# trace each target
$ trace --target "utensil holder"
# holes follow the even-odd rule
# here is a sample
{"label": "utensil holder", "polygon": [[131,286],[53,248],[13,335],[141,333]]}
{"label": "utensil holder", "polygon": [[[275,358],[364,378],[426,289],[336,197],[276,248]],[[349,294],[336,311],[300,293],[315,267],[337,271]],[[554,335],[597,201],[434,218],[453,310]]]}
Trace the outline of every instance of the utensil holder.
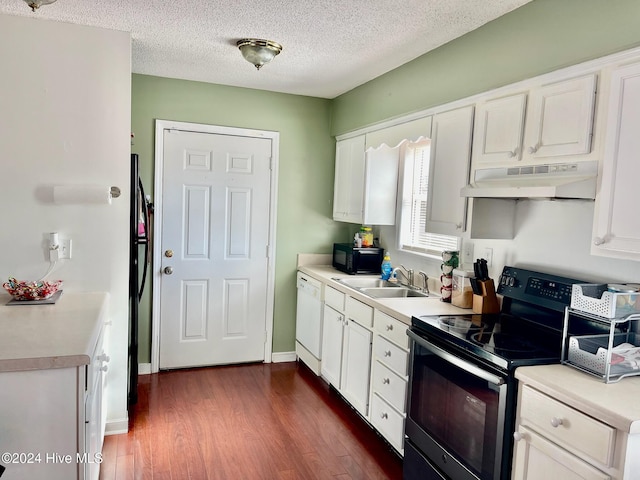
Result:
{"label": "utensil holder", "polygon": [[472,309],[473,313],[481,314],[490,313],[499,313],[500,309],[499,303],[496,295],[494,283],[492,279],[478,281],[478,285],[481,287],[482,295],[473,295],[473,304]]}

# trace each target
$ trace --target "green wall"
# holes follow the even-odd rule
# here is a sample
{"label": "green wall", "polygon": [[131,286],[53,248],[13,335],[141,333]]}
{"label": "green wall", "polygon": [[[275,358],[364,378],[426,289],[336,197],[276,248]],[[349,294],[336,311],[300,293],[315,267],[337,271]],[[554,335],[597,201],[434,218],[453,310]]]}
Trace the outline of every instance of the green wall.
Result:
{"label": "green wall", "polygon": [[[132,75],[132,130],[135,134],[132,151],[140,155],[141,175],[149,193],[153,194],[155,119],[169,120],[277,131],[280,135],[276,253],[276,274],[273,341],[273,352],[289,352],[295,349],[295,305],[296,293],[295,274],[297,253],[329,253],[333,241],[346,241],[350,230],[346,225],[333,222],[332,211],[335,143],[329,132],[330,100],[141,75]],[[150,362],[150,296],[147,288],[141,307],[140,344],[139,362]]]}
{"label": "green wall", "polygon": [[535,0],[530,3],[472,32],[334,99],[332,114],[332,134],[337,135],[388,119],[443,104],[581,62],[640,45],[640,0]]}

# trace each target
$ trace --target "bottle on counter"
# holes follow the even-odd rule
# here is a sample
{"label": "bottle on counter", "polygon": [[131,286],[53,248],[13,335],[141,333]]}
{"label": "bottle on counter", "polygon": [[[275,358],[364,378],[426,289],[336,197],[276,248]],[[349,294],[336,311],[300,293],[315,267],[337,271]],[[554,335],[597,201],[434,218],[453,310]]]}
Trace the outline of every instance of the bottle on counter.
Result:
{"label": "bottle on counter", "polygon": [[390,280],[392,274],[393,268],[391,264],[390,257],[388,253],[385,253],[382,264],[381,265],[381,278],[384,280]]}

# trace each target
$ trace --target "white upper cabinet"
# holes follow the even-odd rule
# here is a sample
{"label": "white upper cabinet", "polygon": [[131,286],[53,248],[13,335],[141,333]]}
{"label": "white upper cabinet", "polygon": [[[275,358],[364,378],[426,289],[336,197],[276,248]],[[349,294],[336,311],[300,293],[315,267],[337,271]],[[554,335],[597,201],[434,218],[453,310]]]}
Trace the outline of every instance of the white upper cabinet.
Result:
{"label": "white upper cabinet", "polygon": [[591,153],[596,89],[596,74],[589,75],[553,83],[530,89],[528,93],[524,92],[498,98],[492,98],[479,102],[477,108],[473,147],[473,168],[501,166],[563,162],[567,159],[557,157],[572,156],[572,160],[593,160]]}
{"label": "white upper cabinet", "polygon": [[468,183],[470,161],[474,106],[468,106],[434,115],[431,150],[429,190],[427,208],[426,231],[430,233],[458,236],[466,229],[467,199],[460,195],[460,190]]}
{"label": "white upper cabinet", "polygon": [[586,154],[590,152],[596,88],[596,77],[594,73],[583,77],[546,85],[531,91],[528,110],[524,143],[524,155],[533,158],[549,157]]}
{"label": "white upper cabinet", "polygon": [[399,159],[399,145],[406,140],[412,141],[422,137],[429,137],[431,129],[431,117],[425,117],[358,136],[336,141],[336,153],[333,220],[344,222],[375,225],[395,225]]}
{"label": "white upper cabinet", "polygon": [[519,161],[522,157],[522,147],[526,101],[528,96],[524,93],[488,100],[478,104],[476,112],[475,130],[473,143],[474,161],[480,164],[491,162],[512,162]]}
{"label": "white upper cabinet", "polygon": [[637,212],[640,201],[640,190],[637,185],[640,174],[640,95],[640,62],[614,69],[611,76],[606,126],[607,130],[604,146],[604,151],[600,189],[596,197],[595,215],[591,250],[592,254],[640,260],[640,217]]}
{"label": "white upper cabinet", "polygon": [[336,142],[336,151],[334,197],[333,216],[334,220],[361,224],[363,215],[364,182],[365,172],[365,135],[358,136]]}

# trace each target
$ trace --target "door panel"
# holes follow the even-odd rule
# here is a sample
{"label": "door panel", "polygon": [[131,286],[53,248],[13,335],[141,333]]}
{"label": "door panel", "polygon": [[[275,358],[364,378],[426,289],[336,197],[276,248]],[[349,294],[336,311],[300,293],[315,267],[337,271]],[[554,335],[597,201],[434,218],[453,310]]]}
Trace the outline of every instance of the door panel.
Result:
{"label": "door panel", "polygon": [[174,251],[173,256],[162,256],[160,293],[160,368],[173,368],[258,361],[264,360],[264,346],[266,329],[269,221],[272,140],[268,138],[171,130],[164,130],[163,145],[164,154],[163,163],[161,252]]}

